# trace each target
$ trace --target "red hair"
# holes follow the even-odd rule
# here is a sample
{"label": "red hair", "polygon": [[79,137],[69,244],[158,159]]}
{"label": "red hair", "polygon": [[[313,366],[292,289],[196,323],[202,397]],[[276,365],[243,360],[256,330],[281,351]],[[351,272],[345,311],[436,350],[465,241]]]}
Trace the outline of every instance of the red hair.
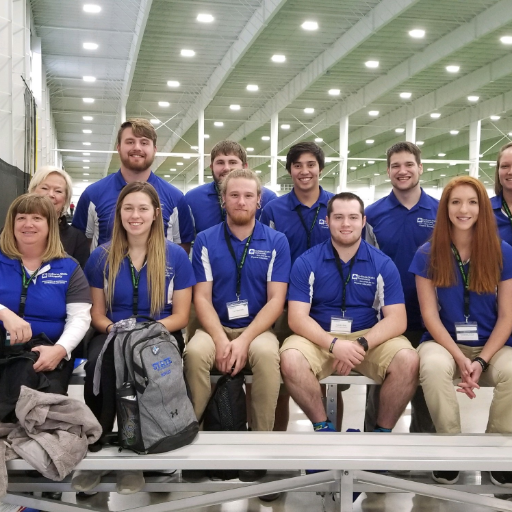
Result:
{"label": "red hair", "polygon": [[449,287],[457,284],[458,272],[456,264],[446,264],[453,261],[453,256],[451,248],[452,241],[452,224],[449,218],[448,207],[451,194],[456,187],[464,185],[470,186],[476,191],[479,207],[478,219],[473,227],[471,251],[471,269],[469,277],[469,289],[477,293],[494,293],[497,286],[501,279],[502,261],[501,243],[498,235],[494,213],[486,190],[482,183],[476,179],[468,176],[460,176],[451,180],[444,189],[439,205],[435,227],[432,235],[430,260],[428,274],[436,287]]}

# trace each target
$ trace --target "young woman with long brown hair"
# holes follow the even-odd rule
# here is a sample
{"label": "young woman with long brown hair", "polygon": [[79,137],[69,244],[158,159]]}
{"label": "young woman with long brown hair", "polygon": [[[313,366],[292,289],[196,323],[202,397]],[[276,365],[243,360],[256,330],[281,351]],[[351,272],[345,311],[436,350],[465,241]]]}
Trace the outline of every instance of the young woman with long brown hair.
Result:
{"label": "young woman with long brown hair", "polygon": [[[108,334],[116,322],[138,315],[151,317],[163,324],[177,339],[181,337],[181,329],[187,325],[190,310],[192,287],[196,283],[191,264],[185,251],[178,245],[165,239],[159,196],[154,187],[146,182],[132,182],[122,189],[116,205],[112,240],[93,251],[84,270],[90,286],[93,304],[91,312],[93,326],[98,333],[88,344],[84,398],[103,428],[103,436],[112,431],[116,414],[115,395],[116,380],[115,373],[113,343],[109,344],[102,361],[100,393],[96,396],[93,391],[94,373],[97,359]],[[82,479],[74,478],[73,484],[75,489],[84,491],[95,486],[101,475],[96,478],[90,473]],[[137,488],[143,480],[141,474],[139,479],[134,478],[132,484],[118,481],[118,492],[125,493],[137,492]]]}
{"label": "young woman with long brown hair", "polygon": [[[432,240],[419,248],[409,270],[416,275],[416,282],[422,317],[427,330],[418,349],[420,357],[420,381],[437,433],[461,433],[459,407],[452,378],[461,377],[458,391],[473,399],[480,383],[495,387],[486,431],[490,433],[512,433],[512,314],[512,247],[499,239],[492,207],[483,184],[473,177],[461,176],[450,181],[444,190],[441,198]],[[491,482],[501,486],[512,487],[512,472],[491,472]],[[455,471],[434,471],[433,478],[440,483],[455,483],[460,475]]]}

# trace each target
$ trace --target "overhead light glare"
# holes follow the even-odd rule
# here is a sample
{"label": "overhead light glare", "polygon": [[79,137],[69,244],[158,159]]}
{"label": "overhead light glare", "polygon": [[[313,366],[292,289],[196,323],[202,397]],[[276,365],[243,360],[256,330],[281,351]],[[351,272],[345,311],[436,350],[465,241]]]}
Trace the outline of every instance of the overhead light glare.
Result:
{"label": "overhead light glare", "polygon": [[210,135],[205,133],[203,137],[205,138],[203,139],[209,139],[210,137]]}
{"label": "overhead light glare", "polygon": [[379,115],[379,111],[377,110],[372,110],[368,112],[369,115],[373,117],[375,117]]}
{"label": "overhead light glare", "polygon": [[85,173],[84,171],[83,176],[88,176],[91,174],[87,173]]}
{"label": "overhead light glare", "polygon": [[374,140],[372,139],[368,139],[364,142],[366,142],[366,144],[373,144],[374,142]]}
{"label": "overhead light glare", "polygon": [[255,92],[259,90],[259,86],[255,84],[248,84],[246,87],[247,90],[253,92]]}
{"label": "overhead light glare", "polygon": [[270,139],[270,137],[268,136],[263,136],[260,138],[264,141],[269,141]]}
{"label": "overhead light glare", "polygon": [[317,30],[318,28],[318,23],[315,21],[305,21],[301,26],[304,30],[311,31]]}
{"label": "overhead light glare", "polygon": [[410,99],[412,95],[412,93],[410,92],[402,92],[399,94],[400,98],[405,99]]}
{"label": "overhead light glare", "polygon": [[89,152],[85,152],[81,154],[83,154],[83,156],[90,156],[90,153]]}
{"label": "overhead light glare", "polygon": [[448,132],[452,135],[456,135],[459,134],[459,130],[450,130],[450,132]]}
{"label": "overhead light glare", "polygon": [[378,68],[379,66],[379,61],[371,60],[365,62],[365,66],[368,68]]}
{"label": "overhead light glare", "polygon": [[446,65],[446,70],[451,73],[455,73],[459,72],[460,68],[460,66],[456,65],[448,65],[447,67]]}
{"label": "overhead light glare", "polygon": [[92,132],[92,130],[88,129],[84,129],[81,131],[85,134],[91,134]]}
{"label": "overhead light glare", "polygon": [[172,172],[176,172],[176,168],[171,168],[170,171]]}
{"label": "overhead light glare", "polygon": [[91,161],[88,159],[83,159],[84,164],[85,163],[89,163]]}
{"label": "overhead light glare", "polygon": [[171,80],[166,82],[168,87],[176,88],[180,86],[180,82],[179,81]]}
{"label": "overhead light glare", "polygon": [[250,147],[246,148],[246,151],[249,152],[253,152],[254,150],[254,148],[253,147]]}
{"label": "overhead light glare", "polygon": [[341,92],[340,89],[330,89],[328,92],[329,95],[334,96],[339,96]]}
{"label": "overhead light glare", "polygon": [[494,115],[490,116],[490,118],[493,122],[494,121],[500,120],[501,117],[497,115]]}
{"label": "overhead light glare", "polygon": [[83,142],[83,145],[85,146],[89,146],[92,144],[89,142]]}
{"label": "overhead light glare", "polygon": [[438,157],[445,157],[446,155],[446,153],[440,153],[439,152]]}
{"label": "overhead light glare", "polygon": [[441,117],[441,113],[437,113],[435,112],[430,114],[430,117],[434,119],[437,119]]}
{"label": "overhead light glare", "polygon": [[351,165],[350,170],[355,170],[358,168],[356,166],[352,166]]}
{"label": "overhead light glare", "polygon": [[87,13],[97,13],[101,12],[102,8],[98,5],[92,4],[84,4],[83,7],[83,11]]}
{"label": "overhead light glare", "polygon": [[93,119],[93,117],[91,116],[83,116],[83,120],[86,121],[92,121]]}
{"label": "overhead light glare", "polygon": [[182,166],[185,164],[182,162],[177,162],[177,165]]}
{"label": "overhead light glare", "polygon": [[169,175],[164,175],[164,177],[168,178],[171,176]]}
{"label": "overhead light glare", "polygon": [[323,138],[318,137],[313,140],[317,143],[323,142]]}
{"label": "overhead light glare", "polygon": [[160,120],[156,118],[151,118],[153,119],[150,119],[151,124],[156,125],[160,124],[161,122]]}
{"label": "overhead light glare", "polygon": [[197,150],[200,148],[197,146],[191,146],[190,148],[193,150]]}
{"label": "overhead light glare", "polygon": [[86,103],[92,104],[95,101],[94,98],[83,98],[83,102]]}
{"label": "overhead light glare", "polygon": [[479,100],[479,96],[473,95],[467,97],[467,100],[471,102],[477,102]]}
{"label": "overhead light glare", "polygon": [[241,109],[241,106],[236,104],[231,104],[229,108],[234,111],[237,111]]}
{"label": "overhead light glare", "polygon": [[88,82],[94,82],[96,81],[96,77],[92,76],[83,76],[83,81]]}
{"label": "overhead light glare", "polygon": [[81,180],[84,182],[89,182],[89,180]]}
{"label": "overhead light glare", "polygon": [[405,131],[405,129],[403,128],[396,128],[395,131],[397,133],[404,133]]}
{"label": "overhead light glare", "polygon": [[272,61],[278,63],[282,63],[286,61],[286,56],[281,54],[276,54],[271,57],[271,59]]}
{"label": "overhead light glare", "polygon": [[419,140],[421,141],[416,141],[416,145],[419,146],[420,146],[424,145],[424,141],[423,141]]}
{"label": "overhead light glare", "polygon": [[159,101],[158,104],[160,107],[168,107],[170,106],[170,102],[164,101]]}
{"label": "overhead light glare", "polygon": [[281,127],[281,129],[285,130],[289,130],[290,129],[290,125],[288,124],[282,124]]}
{"label": "overhead light glare", "polygon": [[95,50],[98,48],[98,44],[90,42],[84,42],[83,44],[83,48],[87,50]]}
{"label": "overhead light glare", "polygon": [[197,21],[204,23],[210,23],[214,21],[214,17],[210,14],[205,14],[201,13],[196,17]]}
{"label": "overhead light glare", "polygon": [[511,45],[512,43],[512,36],[502,36],[500,39],[501,43],[508,45]]}
{"label": "overhead light glare", "polygon": [[314,113],[315,109],[310,107],[308,107],[304,109],[304,113],[309,114],[310,114]]}
{"label": "overhead light glare", "polygon": [[374,176],[378,176],[381,174],[377,173],[374,173]]}
{"label": "overhead light glare", "polygon": [[83,166],[83,169],[88,169],[91,167],[87,166]]}
{"label": "overhead light glare", "polygon": [[434,171],[434,168],[427,168],[427,171]]}
{"label": "overhead light glare", "polygon": [[424,37],[425,35],[425,30],[421,29],[414,29],[409,31],[409,35],[413,38],[419,39]]}
{"label": "overhead light glare", "polygon": [[180,53],[181,55],[182,56],[187,57],[191,57],[195,56],[195,51],[191,49],[182,49]]}
{"label": "overhead light glare", "polygon": [[214,126],[219,127],[223,127],[224,125],[225,124],[221,121],[215,121],[214,124]]}

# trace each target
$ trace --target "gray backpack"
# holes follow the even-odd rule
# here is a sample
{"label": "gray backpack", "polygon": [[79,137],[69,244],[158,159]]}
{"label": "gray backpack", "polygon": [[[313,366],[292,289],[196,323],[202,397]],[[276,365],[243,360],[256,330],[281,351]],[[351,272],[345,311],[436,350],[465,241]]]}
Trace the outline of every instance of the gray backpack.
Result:
{"label": "gray backpack", "polygon": [[142,454],[167,452],[191,443],[198,432],[198,423],[188,395],[183,373],[182,359],[176,340],[161,323],[153,321],[136,323],[134,328],[126,331],[121,331],[116,334],[114,347],[116,376],[116,395],[119,441],[121,446]]}

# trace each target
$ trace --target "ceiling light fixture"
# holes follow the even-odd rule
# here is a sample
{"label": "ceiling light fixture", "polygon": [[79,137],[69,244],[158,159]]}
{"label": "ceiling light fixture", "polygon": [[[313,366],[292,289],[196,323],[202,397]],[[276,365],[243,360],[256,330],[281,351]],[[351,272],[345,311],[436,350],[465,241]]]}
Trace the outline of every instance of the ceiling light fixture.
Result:
{"label": "ceiling light fixture", "polygon": [[88,82],[94,82],[96,81],[96,77],[92,76],[83,76],[83,81]]}
{"label": "ceiling light fixture", "polygon": [[419,140],[421,141],[416,141],[416,145],[419,146],[420,146],[424,145],[424,141],[423,141]]}
{"label": "ceiling light fixture", "polygon": [[329,95],[334,96],[339,96],[341,92],[340,89],[330,89],[328,92]]}
{"label": "ceiling light fixture", "polygon": [[351,165],[350,170],[355,170],[358,168],[356,166],[352,166]]}
{"label": "ceiling light fixture", "polygon": [[210,23],[214,21],[214,17],[210,14],[198,14],[197,18],[197,21],[204,23]]}
{"label": "ceiling light fixture", "polygon": [[459,134],[459,130],[450,130],[450,132],[448,132],[452,135],[456,135]]}
{"label": "ceiling light fixture", "polygon": [[313,140],[317,143],[323,142],[323,138],[318,137]]}
{"label": "ceiling light fixture", "polygon": [[158,104],[160,107],[168,107],[170,106],[170,102],[164,101],[159,101]]}
{"label": "ceiling light fixture", "polygon": [[405,99],[410,99],[412,95],[412,93],[410,92],[402,92],[399,94],[400,98]]}
{"label": "ceiling light fixture", "polygon": [[182,49],[180,53],[181,55],[182,56],[187,57],[191,57],[195,56],[195,51],[190,49]]}
{"label": "ceiling light fixture", "polygon": [[455,73],[459,72],[460,68],[460,66],[456,65],[448,65],[447,67],[446,65],[446,70],[451,73]]}
{"label": "ceiling light fixture", "polygon": [[375,117],[379,115],[379,111],[377,110],[372,110],[368,112],[369,115],[373,117]]}
{"label": "ceiling light fixture", "polygon": [[84,171],[83,176],[88,176],[91,174],[87,173],[85,173]]}
{"label": "ceiling light fixture", "polygon": [[365,66],[368,68],[378,68],[379,66],[379,61],[370,60],[365,62]]}
{"label": "ceiling light fixture", "polygon": [[204,139],[209,139],[210,137],[210,135],[208,134],[204,134]]}
{"label": "ceiling light fixture", "polygon": [[315,21],[305,21],[301,26],[304,30],[311,31],[317,30],[318,28],[318,23]]}
{"label": "ceiling light fixture", "polygon": [[98,5],[92,4],[84,4],[83,7],[83,11],[89,13],[97,13],[101,12],[102,8]]}
{"label": "ceiling light fixture", "polygon": [[315,109],[310,107],[308,107],[304,109],[304,113],[309,114],[310,114],[314,113]]}
{"label": "ceiling light fixture", "polygon": [[446,153],[440,153],[439,152],[438,157],[445,157],[446,155]]}
{"label": "ceiling light fixture", "polygon": [[85,163],[89,163],[91,161],[88,159],[83,159],[84,164]]}
{"label": "ceiling light fixture", "polygon": [[477,102],[479,100],[479,96],[473,95],[467,97],[467,100],[471,102]]}
{"label": "ceiling light fixture", "polygon": [[416,39],[423,38],[425,35],[425,30],[421,29],[414,29],[409,31],[409,35],[413,38],[418,38]]}
{"label": "ceiling light fixture", "polygon": [[403,128],[396,128],[395,131],[397,133],[404,133],[405,131],[405,129]]}
{"label": "ceiling light fixture", "polygon": [[90,104],[95,102],[94,98],[83,98],[83,102],[85,103],[89,103]]}
{"label": "ceiling light fixture", "polygon": [[172,172],[176,172],[176,168],[171,168],[170,171]]}
{"label": "ceiling light fixture", "polygon": [[255,92],[259,90],[259,89],[258,85],[254,84],[248,84],[246,88],[248,91]]}
{"label": "ceiling light fixture", "polygon": [[282,124],[281,127],[281,129],[285,130],[289,130],[290,129],[290,125],[288,124]]}
{"label": "ceiling light fixture", "polygon": [[182,166],[185,164],[182,162],[177,162],[177,165]]}
{"label": "ceiling light fixture", "polygon": [[500,39],[501,43],[508,45],[511,45],[512,43],[512,36],[502,36]]}
{"label": "ceiling light fixture", "polygon": [[156,118],[151,118],[153,119],[150,119],[151,124],[156,125],[160,124],[161,122],[160,120]]}
{"label": "ceiling light fixture", "polygon": [[440,118],[441,117],[441,113],[431,113],[430,116],[431,118],[436,119]]}
{"label": "ceiling light fixture", "polygon": [[286,56],[281,54],[276,54],[271,57],[271,59],[272,61],[278,63],[282,63],[286,61]]}
{"label": "ceiling light fixture", "polygon": [[90,167],[88,166],[83,166],[83,169],[90,169]]}
{"label": "ceiling light fixture", "polygon": [[98,44],[90,42],[87,42],[83,43],[83,48],[87,50],[95,50],[98,48]]}
{"label": "ceiling light fixture", "polygon": [[164,175],[164,177],[168,178],[171,176],[169,175]]}
{"label": "ceiling light fixture", "polygon": [[88,129],[84,129],[81,131],[85,134],[91,134],[92,132],[92,130]]}
{"label": "ceiling light fixture", "polygon": [[92,144],[89,142],[83,142],[82,144],[85,146],[89,146]]}
{"label": "ceiling light fixture", "polygon": [[264,141],[269,141],[270,139],[270,137],[268,136],[263,136],[260,138]]}
{"label": "ceiling light fixture", "polygon": [[246,148],[246,151],[251,152],[255,151],[254,150],[254,148],[253,147],[250,147]]}
{"label": "ceiling light fixture", "polygon": [[90,153],[86,152],[85,152],[81,154],[83,154],[83,156],[90,156]]}
{"label": "ceiling light fixture", "polygon": [[167,86],[169,87],[176,88],[180,86],[180,82],[173,80],[169,80],[171,81],[167,81]]}
{"label": "ceiling light fixture", "polygon": [[83,116],[83,120],[86,121],[92,121],[93,119],[93,117],[91,116]]}
{"label": "ceiling light fixture", "polygon": [[434,168],[427,168],[427,171],[434,171]]}
{"label": "ceiling light fixture", "polygon": [[368,139],[364,142],[366,142],[366,144],[373,144],[374,142],[374,140],[372,139]]}
{"label": "ceiling light fixture", "polygon": [[231,104],[229,108],[234,111],[237,111],[241,109],[240,105],[235,104]]}
{"label": "ceiling light fixture", "polygon": [[200,148],[197,146],[191,146],[190,149],[194,150],[198,150]]}
{"label": "ceiling light fixture", "polygon": [[215,121],[214,124],[214,126],[219,127],[223,127],[224,125],[224,123],[220,121]]}
{"label": "ceiling light fixture", "polygon": [[497,115],[494,115],[490,116],[490,118],[492,121],[496,121],[500,119],[501,117]]}

